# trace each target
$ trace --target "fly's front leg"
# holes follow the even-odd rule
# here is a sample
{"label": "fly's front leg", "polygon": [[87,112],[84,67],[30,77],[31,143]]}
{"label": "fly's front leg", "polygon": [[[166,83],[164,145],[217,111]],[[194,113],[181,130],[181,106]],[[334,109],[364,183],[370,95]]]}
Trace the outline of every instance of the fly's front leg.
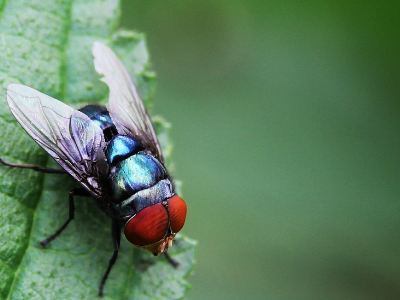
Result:
{"label": "fly's front leg", "polygon": [[98,296],[102,297],[104,293],[103,294],[104,286],[105,284],[110,272],[118,257],[119,249],[120,248],[121,230],[120,225],[118,220],[112,219],[112,236],[114,247],[114,251],[112,256],[110,260],[106,271],[103,276],[99,287],[99,291]]}
{"label": "fly's front leg", "polygon": [[175,268],[179,267],[179,262],[175,260],[166,252],[164,252],[164,255],[169,263]]}
{"label": "fly's front leg", "polygon": [[30,169],[41,172],[45,173],[60,174],[67,174],[67,172],[65,170],[49,168],[44,167],[35,165],[25,164],[15,164],[6,162],[2,159],[0,157],[0,163],[6,166],[10,167],[26,169]]}
{"label": "fly's front leg", "polygon": [[61,234],[62,232],[67,226],[74,218],[74,212],[75,208],[74,203],[74,196],[85,196],[89,197],[90,195],[85,189],[81,188],[75,188],[70,191],[69,196],[69,216],[67,220],[56,232],[40,242],[40,246],[43,248],[44,247],[53,240]]}

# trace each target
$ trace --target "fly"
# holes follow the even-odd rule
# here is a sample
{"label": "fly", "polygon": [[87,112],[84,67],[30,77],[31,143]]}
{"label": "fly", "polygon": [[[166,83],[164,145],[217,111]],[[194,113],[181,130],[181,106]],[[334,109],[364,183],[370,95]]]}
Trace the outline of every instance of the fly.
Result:
{"label": "fly", "polygon": [[99,208],[111,218],[111,226],[114,251],[99,286],[99,296],[103,296],[103,290],[108,276],[117,259],[120,246],[120,239],[122,229],[127,240],[136,246],[157,255],[163,253],[173,266],[179,265],[167,253],[177,232],[181,230],[185,222],[187,209],[185,201],[176,194],[172,180],[166,168],[160,145],[156,135],[150,118],[136,88],[122,63],[111,49],[102,43],[95,42],[93,47],[94,65],[97,72],[104,76],[101,80],[108,85],[110,92],[109,100],[106,106],[89,105],[77,110],[57,100],[26,86],[18,84],[9,84],[7,91],[7,101],[12,113],[18,122],[36,143],[38,143],[63,169],[54,169],[33,165],[19,165],[6,162],[0,158],[2,164],[11,167],[32,169],[39,172],[65,174],[71,175],[82,187],[72,189],[69,194],[69,216],[65,223],[55,232],[47,238],[41,241],[40,245],[44,247],[58,236],[74,218],[74,196],[85,196],[92,197]]}

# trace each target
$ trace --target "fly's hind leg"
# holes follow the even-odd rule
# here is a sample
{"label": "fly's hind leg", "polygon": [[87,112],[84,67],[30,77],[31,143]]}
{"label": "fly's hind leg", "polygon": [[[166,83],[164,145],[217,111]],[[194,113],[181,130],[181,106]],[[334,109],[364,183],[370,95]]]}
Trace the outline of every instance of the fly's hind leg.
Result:
{"label": "fly's hind leg", "polygon": [[[43,248],[49,243],[61,234],[62,232],[67,226],[74,218],[74,208],[75,210],[74,201],[74,196],[85,196],[89,197],[90,195],[85,189],[81,188],[75,188],[70,191],[69,196],[69,216],[67,220],[56,232],[40,242],[40,246]],[[27,164],[17,164],[6,162],[0,157],[0,164],[2,164],[9,167],[25,169],[32,169],[32,170],[44,173],[61,174],[69,174],[65,170],[49,168],[35,165]]]}
{"label": "fly's hind leg", "polygon": [[40,242],[40,246],[43,248],[61,234],[62,232],[74,218],[74,212],[75,208],[74,203],[74,196],[84,196],[89,197],[90,195],[85,189],[81,188],[75,188],[70,191],[69,196],[69,216],[65,223],[54,233],[47,238],[43,240]]}
{"label": "fly's hind leg", "polygon": [[65,170],[59,169],[48,168],[40,166],[27,164],[16,164],[5,162],[1,157],[0,159],[0,163],[6,166],[15,168],[30,169],[41,172],[45,173],[60,174],[67,174],[67,172]]}

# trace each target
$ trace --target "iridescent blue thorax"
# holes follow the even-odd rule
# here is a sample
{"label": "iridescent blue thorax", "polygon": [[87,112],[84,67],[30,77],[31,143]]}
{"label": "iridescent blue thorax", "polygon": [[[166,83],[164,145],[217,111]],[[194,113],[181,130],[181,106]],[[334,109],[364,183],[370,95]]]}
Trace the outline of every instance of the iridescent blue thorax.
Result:
{"label": "iridescent blue thorax", "polygon": [[114,210],[122,217],[134,214],[146,207],[156,203],[160,203],[166,199],[172,197],[174,193],[172,184],[168,178],[168,174],[165,168],[142,144],[139,139],[130,136],[119,134],[106,108],[95,105],[90,105],[79,110],[87,115],[91,120],[97,123],[103,132],[107,145],[104,151],[107,162],[109,166],[109,170],[106,181],[103,183],[106,188],[105,192],[109,195],[109,199],[114,205]]}
{"label": "iridescent blue thorax", "polygon": [[118,134],[118,132],[106,108],[99,105],[89,105],[80,109],[80,111],[87,115],[90,119],[98,125],[103,131],[104,136],[106,141],[110,141],[112,137]]}

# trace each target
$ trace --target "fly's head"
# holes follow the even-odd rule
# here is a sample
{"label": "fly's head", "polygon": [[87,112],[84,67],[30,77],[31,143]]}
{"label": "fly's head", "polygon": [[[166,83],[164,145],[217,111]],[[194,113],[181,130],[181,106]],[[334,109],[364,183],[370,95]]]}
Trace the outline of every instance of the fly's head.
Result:
{"label": "fly's head", "polygon": [[176,195],[166,200],[161,203],[155,204],[144,209],[129,219],[125,225],[124,229],[124,233],[128,241],[138,247],[149,251],[155,255],[157,255],[167,251],[172,245],[172,241],[175,236],[182,228],[185,222],[187,210],[187,206],[183,199]]}

